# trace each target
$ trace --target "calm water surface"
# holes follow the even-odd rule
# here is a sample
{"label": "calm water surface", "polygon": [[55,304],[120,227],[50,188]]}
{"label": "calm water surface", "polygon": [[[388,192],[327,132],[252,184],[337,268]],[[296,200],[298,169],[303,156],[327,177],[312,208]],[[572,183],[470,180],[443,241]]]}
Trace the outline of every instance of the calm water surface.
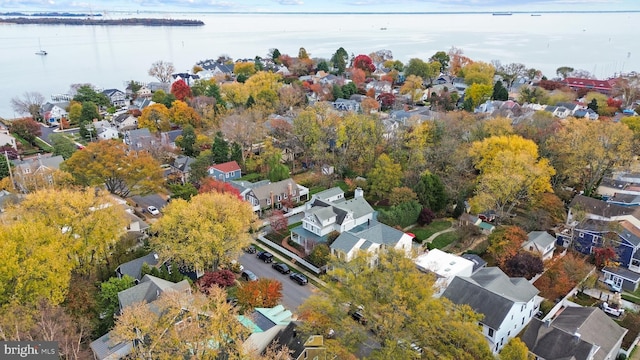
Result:
{"label": "calm water surface", "polygon": [[[126,80],[153,81],[147,74],[150,65],[157,60],[172,61],[178,71],[187,71],[199,60],[227,55],[233,58],[252,58],[257,55],[265,56],[270,48],[278,48],[281,53],[296,56],[300,47],[304,47],[311,56],[329,58],[341,45],[351,54],[367,54],[380,49],[391,49],[395,58],[405,62],[414,56],[425,60],[437,51],[446,51],[453,46],[463,49],[468,58],[483,61],[500,60],[503,64],[517,62],[542,70],[547,76],[553,77],[558,66],[568,66],[589,71],[599,77],[608,77],[617,72],[640,71],[640,43],[636,39],[640,13],[618,13],[590,14],[559,14],[496,16],[489,14],[417,14],[413,15],[329,14],[107,14],[105,18],[124,17],[163,17],[197,19],[204,21],[206,25],[201,27],[181,27],[97,26],[85,27],[58,25],[0,25],[0,72],[3,80],[0,86],[0,117],[15,117],[8,100],[27,91],[38,91],[48,99],[51,94],[65,93],[73,83],[91,83],[102,88],[123,88]],[[50,54],[46,56],[34,55],[40,46]]]}

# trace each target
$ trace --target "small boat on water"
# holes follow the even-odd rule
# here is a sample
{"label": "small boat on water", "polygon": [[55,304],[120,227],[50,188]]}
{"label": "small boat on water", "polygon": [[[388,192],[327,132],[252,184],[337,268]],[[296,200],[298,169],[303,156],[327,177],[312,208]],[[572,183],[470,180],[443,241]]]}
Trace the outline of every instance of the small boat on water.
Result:
{"label": "small boat on water", "polygon": [[44,50],[40,50],[34,53],[37,55],[44,55],[42,56],[49,54]]}
{"label": "small boat on water", "polygon": [[543,15],[540,14],[532,14],[530,16],[538,17]]}
{"label": "small boat on water", "polygon": [[510,16],[514,14],[511,12],[495,12],[491,14],[494,16]]}

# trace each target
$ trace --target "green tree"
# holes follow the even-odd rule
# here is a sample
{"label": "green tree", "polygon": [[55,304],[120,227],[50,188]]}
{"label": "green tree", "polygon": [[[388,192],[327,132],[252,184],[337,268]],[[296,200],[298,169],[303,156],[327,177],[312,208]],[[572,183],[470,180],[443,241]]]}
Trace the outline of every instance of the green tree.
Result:
{"label": "green tree", "polygon": [[231,143],[231,148],[230,159],[231,161],[235,161],[242,164],[243,158],[242,152],[243,154],[242,148],[240,144],[236,142]]}
{"label": "green tree", "polygon": [[188,202],[181,199],[174,199],[163,210],[163,216],[152,226],[152,230],[159,235],[150,239],[150,244],[158,253],[161,260],[171,259],[194,270],[208,270],[215,269],[222,263],[234,258],[240,254],[242,248],[248,245],[251,240],[249,233],[256,219],[250,205],[233,195],[213,192],[196,195]]}
{"label": "green tree", "polygon": [[337,99],[344,98],[344,94],[340,85],[334,84],[332,88],[332,94],[334,99]]}
{"label": "green tree", "polygon": [[94,103],[95,105],[100,106],[106,107],[110,105],[110,101],[108,97],[104,94],[98,93],[89,85],[83,85],[78,89],[76,94],[73,99],[73,100],[81,103],[90,102]]}
{"label": "green tree", "polygon": [[3,153],[1,154],[0,155],[0,180],[9,177],[9,166],[11,163],[6,161],[7,160],[4,153]]}
{"label": "green tree", "polygon": [[344,48],[340,47],[332,56],[331,58],[331,62],[336,71],[337,74],[343,74],[348,64],[349,56],[348,54]]}
{"label": "green tree", "polygon": [[494,100],[499,100],[504,101],[508,100],[508,92],[506,88],[503,85],[502,81],[497,81],[494,85],[493,89],[493,93],[491,97]]}
{"label": "green tree", "polygon": [[428,64],[422,60],[418,58],[412,58],[405,67],[404,72],[405,76],[407,77],[411,75],[414,75],[424,79],[427,78],[428,68]]}
{"label": "green tree", "polygon": [[94,119],[100,120],[101,118],[96,104],[90,101],[82,102],[82,108],[80,116],[80,123],[90,123],[94,121]]}
{"label": "green tree", "polygon": [[587,106],[587,107],[597,113],[599,108],[599,106],[596,98],[593,98],[589,103]]}
{"label": "green tree", "polygon": [[195,147],[196,139],[197,139],[196,135],[195,130],[189,123],[183,127],[182,135],[181,135],[176,139],[176,143],[183,151],[186,156],[197,156],[198,151]]}
{"label": "green tree", "polygon": [[310,254],[308,258],[310,262],[318,267],[323,267],[327,264],[330,258],[330,249],[328,245],[323,243],[315,245]]}
{"label": "green tree", "polygon": [[422,206],[431,209],[436,212],[443,210],[446,207],[448,200],[444,184],[440,178],[440,177],[430,172],[425,172],[420,178],[420,179],[414,188],[415,193],[417,194],[418,200]]}
{"label": "green tree", "polygon": [[182,199],[187,200],[194,196],[198,193],[198,189],[194,188],[196,187],[190,183],[184,184],[172,184],[168,186],[171,193],[171,198],[178,198]]}
{"label": "green tree", "polygon": [[448,54],[446,52],[442,51],[438,51],[428,60],[433,61],[439,62],[441,66],[440,71],[444,73],[448,67],[449,65],[450,58]]}
{"label": "green tree", "polygon": [[574,73],[574,68],[567,66],[563,66],[558,68],[557,67],[556,74],[564,79],[566,79],[573,71]]}
{"label": "green tree", "polygon": [[356,85],[352,82],[349,83],[342,86],[342,91],[344,98],[350,98],[351,96],[352,95],[357,93],[357,89]]}
{"label": "green tree", "polygon": [[499,356],[500,360],[529,360],[529,351],[525,343],[518,337],[514,337],[506,344],[500,352]]}
{"label": "green tree", "polygon": [[61,155],[65,160],[70,158],[77,149],[76,145],[73,141],[63,134],[54,133],[49,136],[49,138],[53,147],[53,155]]}
{"label": "green tree", "polygon": [[330,72],[329,71],[329,65],[327,61],[326,60],[322,60],[317,64],[316,69],[318,71]]}
{"label": "green tree", "polygon": [[[377,266],[370,266],[372,259],[364,252],[349,262],[333,261],[331,274],[341,281],[329,284],[326,295],[313,295],[299,309],[300,317],[303,321],[302,330],[317,334],[325,334],[331,329],[341,336],[326,341],[329,357],[333,357],[331,343],[336,342],[342,347],[354,351],[368,338],[372,337],[382,346],[373,350],[368,358],[397,360],[412,359],[421,357],[408,345],[409,340],[424,351],[422,358],[431,359],[490,360],[493,356],[477,325],[481,318],[465,305],[456,305],[445,299],[432,297],[435,278],[419,272],[412,261],[402,252],[390,251],[378,254]],[[350,318],[349,313],[359,308],[361,312],[368,321],[366,326],[360,326]]]}
{"label": "green tree", "polygon": [[416,223],[423,207],[415,200],[413,201],[405,202],[395,206],[393,206],[385,210],[383,209],[379,210],[378,220],[383,223],[392,227],[399,226],[403,228]]}
{"label": "green tree", "polygon": [[226,141],[222,132],[218,131],[215,136],[211,149],[213,162],[218,163],[216,164],[223,163],[229,161],[230,151],[229,145],[227,141]]}
{"label": "green tree", "polygon": [[270,49],[271,56],[270,56],[272,60],[276,63],[279,63],[279,59],[281,55],[280,51],[276,48],[275,48],[271,50]]}
{"label": "green tree", "polygon": [[119,315],[120,305],[118,295],[119,292],[135,286],[135,281],[136,280],[125,274],[122,278],[112,277],[108,281],[100,283],[100,291],[97,295],[98,308],[102,321],[98,330],[99,333],[105,333],[111,329],[115,322],[116,315]]}

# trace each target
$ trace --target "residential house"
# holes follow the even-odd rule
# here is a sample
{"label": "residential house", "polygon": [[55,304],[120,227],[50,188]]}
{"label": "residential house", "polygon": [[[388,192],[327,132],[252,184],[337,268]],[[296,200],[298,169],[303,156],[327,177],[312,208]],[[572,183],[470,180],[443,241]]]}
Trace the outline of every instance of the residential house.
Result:
{"label": "residential house", "polygon": [[552,113],[553,116],[563,119],[571,115],[572,114],[571,110],[570,110],[563,106],[546,106],[545,111]]}
{"label": "residential house", "polygon": [[127,131],[134,130],[138,128],[138,122],[136,117],[129,113],[125,112],[117,115],[113,118],[113,122],[119,132],[122,132],[126,134]]}
{"label": "residential house", "polygon": [[613,248],[617,256],[615,260],[621,266],[609,269],[604,280],[609,284],[613,284],[623,288],[635,288],[638,281],[625,270],[640,274],[640,208],[613,204],[600,200],[579,195],[574,198],[569,207],[566,230],[556,234],[556,243],[566,247],[571,246],[584,254],[591,254],[595,249],[605,247]]}
{"label": "residential house", "polygon": [[152,92],[150,88],[145,85],[142,85],[138,91],[136,91],[136,98],[151,98],[152,96]]}
{"label": "residential house", "polygon": [[604,80],[590,79],[582,78],[568,77],[561,81],[574,90],[586,89],[590,91],[596,91],[605,94],[611,94],[613,90],[613,85],[616,79]]}
{"label": "residential house", "polygon": [[132,278],[137,282],[141,281],[142,275],[142,268],[145,263],[149,266],[154,266],[158,265],[158,255],[155,251],[148,254],[120,265],[115,269],[116,275],[119,279],[126,275]]}
{"label": "residential house", "polygon": [[[16,139],[11,135],[10,134],[9,130],[5,128],[0,128],[0,146],[3,146],[8,145],[17,150],[17,146]],[[0,155],[4,156],[4,154],[0,154]]]}
{"label": "residential house", "polygon": [[126,132],[124,138],[124,142],[128,145],[129,149],[133,151],[146,150],[159,143],[158,139],[153,135],[150,132],[148,128],[142,128],[140,129],[130,130]]}
{"label": "residential house", "polygon": [[533,319],[521,338],[533,356],[537,359],[564,359],[587,360],[616,360],[624,337],[628,330],[620,326],[599,308],[589,307],[566,307],[556,318],[545,321]]}
{"label": "residential house", "polygon": [[495,229],[494,225],[488,222],[482,220],[480,217],[472,215],[468,213],[463,213],[459,219],[459,224],[462,226],[475,226],[479,228],[482,233],[487,235],[492,233]]}
{"label": "residential house", "polygon": [[263,352],[277,335],[281,331],[287,328],[293,321],[293,316],[292,312],[286,309],[282,305],[278,305],[272,308],[256,308],[249,314],[237,316],[239,322],[249,329],[251,334],[245,341],[243,345],[245,349],[248,353],[259,354]]}
{"label": "residential house", "polygon": [[528,240],[522,244],[521,248],[527,251],[538,254],[540,255],[543,261],[550,260],[553,256],[556,238],[545,231],[533,231],[528,233]]}
{"label": "residential house", "polygon": [[296,184],[294,180],[290,178],[277,182],[273,183],[269,181],[263,181],[255,183],[250,183],[243,181],[230,181],[230,183],[240,191],[242,197],[251,204],[254,212],[260,212],[264,209],[272,208],[275,209],[283,209],[283,202],[290,201],[294,203],[301,201],[305,201],[308,199],[309,189],[303,186]]}
{"label": "residential house", "polygon": [[159,82],[150,82],[146,85],[151,91],[153,93],[159,90],[161,90],[165,92],[165,93],[169,93],[170,91],[170,85],[169,83]]}
{"label": "residential house", "polygon": [[175,142],[178,137],[182,135],[183,131],[183,129],[175,129],[177,130],[172,130],[165,132],[161,132],[159,135],[160,139],[160,143],[164,146],[166,146],[172,149],[176,149],[178,148]]}
{"label": "residential house", "polygon": [[[131,305],[142,302],[150,305],[164,293],[168,291],[174,291],[190,293],[191,289],[188,281],[184,280],[177,283],[173,283],[147,274],[142,278],[138,284],[128,289],[118,292],[118,298],[120,307],[120,311]],[[94,354],[95,360],[108,360],[125,358],[130,354],[133,349],[134,344],[130,342],[118,342],[113,339],[113,335],[109,332],[91,343],[90,346]]]}
{"label": "residential house", "polygon": [[54,126],[60,123],[63,118],[68,118],[68,113],[66,109],[68,108],[70,103],[67,101],[62,102],[58,102],[52,103],[48,102],[42,105],[40,109],[40,113],[45,122],[50,126]]}
{"label": "residential house", "polygon": [[174,161],[171,165],[171,169],[172,169],[171,173],[178,177],[184,185],[188,181],[191,169],[191,165],[197,160],[191,157],[180,155]]}
{"label": "residential house", "polygon": [[182,73],[176,73],[171,75],[172,79],[173,79],[172,82],[178,81],[179,80],[183,80],[187,85],[191,86],[191,79],[195,80],[199,80],[200,78],[198,74]]}
{"label": "residential house", "polygon": [[13,173],[15,183],[21,192],[26,193],[35,189],[48,188],[54,185],[54,178],[53,173],[60,169],[60,164],[64,161],[63,157],[59,155],[55,156],[45,156],[38,154],[38,156],[32,158],[21,160],[14,160],[12,161],[15,166]]}
{"label": "residential house", "polygon": [[92,124],[95,130],[96,138],[100,140],[104,140],[117,139],[119,138],[119,132],[116,128],[112,127],[110,123],[106,121],[94,121]]}
{"label": "residential house", "polygon": [[365,89],[368,90],[373,89],[376,95],[383,93],[391,93],[392,89],[392,84],[388,81],[375,80],[366,84]]}
{"label": "residential house", "polygon": [[118,108],[122,107],[126,105],[126,96],[125,92],[122,91],[117,89],[107,89],[102,91],[102,94],[106,95],[109,99],[110,103],[115,107]]}
{"label": "residential house", "polygon": [[344,193],[338,186],[315,194],[307,204],[302,221],[301,225],[291,230],[291,240],[303,246],[309,252],[317,243],[326,242],[327,236],[334,231],[341,232],[348,231],[360,225],[370,225],[372,220],[374,220],[374,211],[364,198],[363,190],[357,188],[353,199],[345,200]]}
{"label": "residential house", "polygon": [[377,265],[378,261],[378,254],[389,249],[393,249],[404,252],[406,256],[410,256],[412,248],[412,244],[413,236],[391,227],[373,220],[345,231],[340,234],[331,245],[331,254],[344,261],[350,261],[361,253],[367,253],[371,256],[370,261],[371,266]]}
{"label": "residential house", "polygon": [[600,183],[596,191],[605,201],[617,194],[629,194],[640,195],[640,187],[637,188],[630,191],[628,188],[634,184],[628,181],[616,179],[617,178],[604,177]]}
{"label": "residential house", "polygon": [[360,103],[354,100],[350,100],[340,98],[335,100],[332,104],[333,108],[337,110],[342,111],[359,112],[360,110]]}
{"label": "residential house", "polygon": [[630,292],[634,292],[637,290],[640,283],[640,273],[621,267],[604,267],[602,270],[604,277],[603,282],[608,285],[613,289],[622,290]]}
{"label": "residential house", "polygon": [[151,97],[139,97],[134,100],[133,99],[132,105],[128,108],[131,110],[138,110],[142,111],[145,108],[155,103],[151,99]]}
{"label": "residential house", "polygon": [[438,249],[433,249],[419,256],[413,260],[419,270],[426,273],[434,274],[436,278],[435,285],[435,297],[440,297],[444,291],[456,276],[470,277],[474,272],[474,262],[456,255],[444,252]]}
{"label": "residential house", "polygon": [[241,177],[241,169],[239,165],[236,161],[227,162],[213,165],[208,168],[208,174],[212,177],[219,181],[225,182],[237,179]]}
{"label": "residential house", "polygon": [[539,291],[524,278],[510,278],[497,267],[488,267],[479,270],[469,277],[456,276],[441,295],[456,304],[465,304],[484,317],[480,322],[481,330],[491,349],[494,353],[498,353],[509,340],[519,334],[522,329],[527,325],[537,312],[542,298],[537,296]]}
{"label": "residential house", "polygon": [[574,117],[579,118],[586,118],[590,120],[597,120],[599,117],[598,113],[591,109],[577,109],[573,114]]}
{"label": "residential house", "polygon": [[274,346],[275,350],[277,351],[286,346],[289,351],[289,359],[296,360],[306,360],[310,359],[325,360],[326,359],[326,349],[324,345],[324,337],[320,335],[303,336],[300,332],[298,328],[302,324],[299,322],[291,321],[287,327],[279,331],[272,341],[269,346]]}
{"label": "residential house", "polygon": [[206,71],[210,71],[212,75],[216,75],[221,74],[230,76],[233,75],[233,70],[234,64],[227,64],[219,62],[214,60],[208,59],[209,60],[198,61],[196,64],[201,67]]}

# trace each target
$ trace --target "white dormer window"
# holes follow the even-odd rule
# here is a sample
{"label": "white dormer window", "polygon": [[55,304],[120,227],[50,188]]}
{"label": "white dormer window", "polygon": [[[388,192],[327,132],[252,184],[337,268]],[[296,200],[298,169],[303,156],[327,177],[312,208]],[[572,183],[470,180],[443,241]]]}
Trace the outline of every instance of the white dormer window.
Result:
{"label": "white dormer window", "polygon": [[271,204],[271,201],[268,197],[266,200],[266,204],[269,205]]}

